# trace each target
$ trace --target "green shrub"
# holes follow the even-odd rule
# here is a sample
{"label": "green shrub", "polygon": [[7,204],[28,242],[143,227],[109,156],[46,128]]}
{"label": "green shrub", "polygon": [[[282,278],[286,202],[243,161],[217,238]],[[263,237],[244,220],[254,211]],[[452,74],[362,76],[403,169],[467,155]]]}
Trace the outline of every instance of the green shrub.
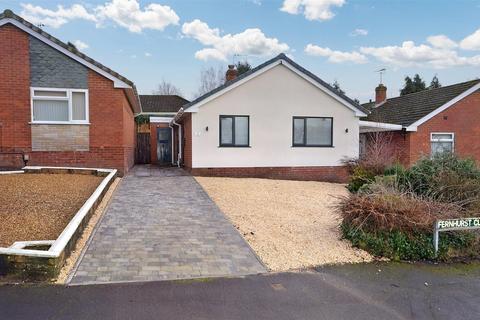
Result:
{"label": "green shrub", "polygon": [[354,169],[353,168],[353,173],[350,177],[349,184],[348,182],[347,188],[349,191],[354,193],[358,192],[361,187],[365,185],[373,182],[375,178],[375,174],[368,170],[360,166],[359,166]]}
{"label": "green shrub", "polygon": [[387,167],[384,171],[384,175],[387,176],[401,176],[405,175],[406,171],[406,170],[401,164],[397,163],[394,164],[394,165]]}
{"label": "green shrub", "polygon": [[433,242],[433,234],[429,233],[415,232],[410,234],[405,232],[398,231],[386,232],[368,232],[355,227],[347,223],[342,223],[341,228],[343,237],[351,241],[352,245],[359,248],[367,251],[373,255],[379,257],[386,257],[396,261],[401,260],[408,260],[412,261],[437,259],[442,260],[446,260],[459,255],[469,255],[474,256],[479,255],[474,248],[477,244],[474,234],[462,232],[449,233],[447,232],[441,234],[440,238],[438,256],[435,257]]}
{"label": "green shrub", "polygon": [[480,208],[480,171],[477,167],[474,160],[470,159],[461,159],[454,155],[450,154],[443,154],[432,158],[424,158],[418,162],[408,170],[397,177],[398,187],[403,190],[407,190],[412,192],[419,196],[428,197],[435,200],[447,203],[455,203],[465,208]]}

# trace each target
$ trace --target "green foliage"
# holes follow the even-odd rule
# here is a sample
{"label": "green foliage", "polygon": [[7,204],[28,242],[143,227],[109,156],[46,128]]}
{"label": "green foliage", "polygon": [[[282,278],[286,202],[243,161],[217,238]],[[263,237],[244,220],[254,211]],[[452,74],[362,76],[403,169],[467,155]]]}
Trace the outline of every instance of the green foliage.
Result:
{"label": "green foliage", "polygon": [[453,154],[445,153],[434,157],[422,159],[408,170],[398,177],[399,187],[404,190],[408,190],[420,196],[428,197],[446,203],[455,203],[463,207],[480,206],[480,171],[477,167],[475,161],[471,159],[461,159]]}
{"label": "green foliage", "polygon": [[435,260],[433,259],[447,260],[461,252],[472,256],[476,255],[474,248],[476,243],[474,234],[461,232],[446,232],[441,234],[441,240],[439,244],[439,252],[436,258],[433,245],[433,233],[426,233],[416,232],[409,234],[400,231],[384,232],[367,232],[352,226],[346,223],[342,223],[341,228],[342,234],[344,238],[349,240],[354,246],[370,252],[373,256],[386,257],[395,260]]}
{"label": "green foliage", "polygon": [[415,90],[415,92],[419,92],[424,90],[426,89],[426,85],[423,79],[417,74],[416,73],[413,79],[413,83]]}
{"label": "green foliage", "polygon": [[135,121],[138,125],[148,123],[150,122],[149,116],[147,115],[139,115],[135,117]]}
{"label": "green foliage", "polygon": [[430,84],[429,89],[441,88],[440,87],[442,86],[436,74],[432,79]]}
{"label": "green foliage", "polygon": [[342,94],[346,94],[345,93],[341,88],[340,85],[336,79],[332,85],[333,88],[337,91]]}
{"label": "green foliage", "polygon": [[384,171],[384,175],[389,176],[393,175],[397,176],[401,175],[405,175],[405,174],[407,170],[399,163],[396,163],[391,166],[387,167]]}
{"label": "green foliage", "polygon": [[400,91],[401,96],[413,93],[422,91],[426,89],[426,85],[422,78],[417,74],[413,77],[413,81],[409,76],[406,76],[404,80],[405,82],[403,87]]}
{"label": "green foliage", "polygon": [[246,61],[242,62],[243,61],[240,61],[236,63],[237,75],[238,76],[252,69],[251,65]]}
{"label": "green foliage", "polygon": [[401,96],[413,93],[415,92],[415,90],[412,79],[408,76],[406,76],[404,80],[405,82],[403,87],[400,91],[400,94]]}
{"label": "green foliage", "polygon": [[349,184],[348,182],[347,189],[351,192],[358,192],[361,187],[368,184],[372,183],[375,179],[375,174],[361,166],[359,166],[353,169],[353,173],[350,177]]}

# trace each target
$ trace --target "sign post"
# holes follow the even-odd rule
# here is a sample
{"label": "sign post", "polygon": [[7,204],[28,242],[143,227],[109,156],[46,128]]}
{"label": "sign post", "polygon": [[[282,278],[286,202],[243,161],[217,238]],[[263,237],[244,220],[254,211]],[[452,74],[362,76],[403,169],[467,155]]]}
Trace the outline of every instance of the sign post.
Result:
{"label": "sign post", "polygon": [[437,220],[434,225],[434,230],[433,239],[435,251],[436,256],[438,252],[439,242],[439,232],[445,231],[466,230],[476,229],[480,229],[480,218],[463,218],[455,219]]}

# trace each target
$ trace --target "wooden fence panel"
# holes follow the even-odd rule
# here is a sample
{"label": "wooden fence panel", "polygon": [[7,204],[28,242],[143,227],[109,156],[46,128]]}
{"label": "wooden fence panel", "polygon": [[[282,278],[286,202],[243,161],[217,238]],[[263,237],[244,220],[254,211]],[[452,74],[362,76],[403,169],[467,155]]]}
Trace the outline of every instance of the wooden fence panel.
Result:
{"label": "wooden fence panel", "polygon": [[138,164],[146,164],[150,163],[150,134],[148,133],[137,133],[137,140],[136,153],[135,158],[136,156],[135,163]]}

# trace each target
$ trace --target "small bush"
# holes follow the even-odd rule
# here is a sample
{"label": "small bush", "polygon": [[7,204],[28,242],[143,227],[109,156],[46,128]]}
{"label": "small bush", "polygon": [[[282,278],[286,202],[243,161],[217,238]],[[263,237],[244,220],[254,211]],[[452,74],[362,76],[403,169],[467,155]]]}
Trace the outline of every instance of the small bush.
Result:
{"label": "small bush", "polygon": [[401,165],[402,164],[396,163],[393,165],[385,168],[385,169],[383,173],[386,176],[403,176],[406,174],[407,170]]}
{"label": "small bush", "polygon": [[364,168],[359,166],[359,167],[355,168],[352,175],[350,177],[349,184],[348,182],[347,188],[350,192],[354,193],[358,192],[361,187],[367,184],[372,183],[375,179],[375,174],[372,172]]}
{"label": "small bush", "polygon": [[425,158],[421,160],[405,172],[398,176],[399,189],[410,191],[420,196],[427,197],[437,201],[448,203],[454,203],[464,208],[480,208],[480,171],[476,166],[475,161],[468,159],[461,159],[454,155],[450,154],[444,154],[431,158]]}
{"label": "small bush", "polygon": [[475,247],[475,236],[472,234],[461,232],[450,233],[446,232],[441,234],[441,238],[437,257],[435,254],[433,243],[433,233],[429,233],[415,232],[411,234],[399,231],[385,232],[369,232],[356,228],[349,224],[344,222],[341,226],[341,230],[344,238],[350,240],[353,246],[363,249],[378,257],[386,257],[396,261],[403,260],[411,260],[415,261],[422,260],[432,260],[434,259],[447,260],[452,257],[459,255],[466,256],[464,255],[474,256],[479,255],[471,248]]}
{"label": "small bush", "polygon": [[352,194],[347,197],[341,198],[337,208],[343,219],[343,222],[347,224],[365,231],[374,232],[378,231],[389,232],[396,230],[409,233],[418,232],[426,232],[431,231],[436,219],[461,217],[461,213],[458,207],[454,205],[430,201],[408,193],[404,193],[373,184],[368,193]]}

